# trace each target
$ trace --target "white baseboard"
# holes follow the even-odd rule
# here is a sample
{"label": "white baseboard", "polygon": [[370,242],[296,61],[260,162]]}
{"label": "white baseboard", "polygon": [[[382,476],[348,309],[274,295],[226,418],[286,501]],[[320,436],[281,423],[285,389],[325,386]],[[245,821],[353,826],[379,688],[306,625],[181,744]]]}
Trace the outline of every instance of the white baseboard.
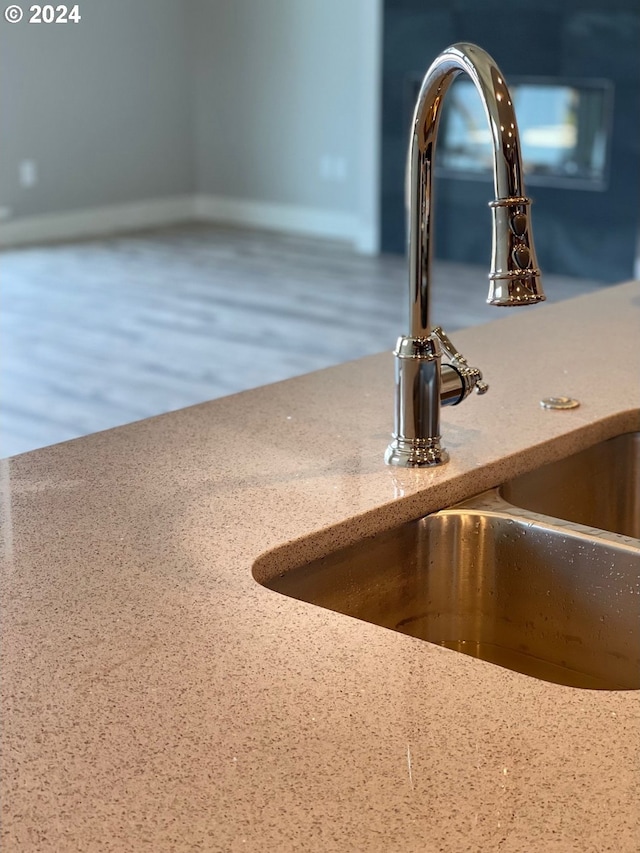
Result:
{"label": "white baseboard", "polygon": [[79,210],[66,213],[48,214],[5,221],[0,224],[0,246],[11,246],[103,235],[119,232],[166,225],[193,220],[195,216],[194,196],[181,196],[164,199],[155,199],[147,201]]}
{"label": "white baseboard", "polygon": [[292,205],[240,199],[211,195],[194,195],[74,211],[66,213],[42,215],[0,222],[0,246],[13,246],[104,235],[192,221],[201,221],[265,229],[308,236],[343,240],[352,243],[355,249],[364,254],[375,254],[379,250],[376,229],[362,224],[356,216],[345,213]]}
{"label": "white baseboard", "polygon": [[214,195],[197,195],[195,205],[198,220],[265,229],[310,236],[339,239],[354,243],[358,237],[358,222],[355,216],[345,213],[294,205],[233,198]]}

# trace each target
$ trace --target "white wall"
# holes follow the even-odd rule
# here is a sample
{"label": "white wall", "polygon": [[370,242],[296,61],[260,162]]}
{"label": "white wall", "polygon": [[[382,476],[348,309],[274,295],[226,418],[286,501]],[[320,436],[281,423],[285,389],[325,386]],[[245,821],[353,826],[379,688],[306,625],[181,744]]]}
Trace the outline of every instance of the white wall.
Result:
{"label": "white wall", "polygon": [[[352,239],[365,252],[377,246],[377,194],[382,0],[83,0],[79,25],[36,25],[0,23],[0,54],[2,86],[0,205],[11,207],[14,219],[192,194],[193,205],[179,208],[183,218],[191,215]],[[19,185],[18,166],[26,157],[38,162],[39,184],[27,190]],[[136,215],[142,225],[151,208],[137,206]],[[125,211],[120,209],[106,221],[126,221]],[[67,232],[81,220],[67,216]],[[99,225],[98,211],[89,220]]]}

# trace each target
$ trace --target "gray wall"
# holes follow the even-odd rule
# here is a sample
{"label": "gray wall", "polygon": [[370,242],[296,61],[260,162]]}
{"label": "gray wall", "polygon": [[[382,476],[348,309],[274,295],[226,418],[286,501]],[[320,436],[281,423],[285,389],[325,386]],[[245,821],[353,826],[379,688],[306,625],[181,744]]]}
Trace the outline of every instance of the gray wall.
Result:
{"label": "gray wall", "polygon": [[[343,211],[354,210],[358,204],[358,153],[362,121],[360,62],[363,47],[359,34],[363,4],[355,0],[194,0],[194,50],[196,73],[196,140],[198,188],[204,193]],[[343,157],[347,171],[342,181],[321,178],[321,157]]]}
{"label": "gray wall", "polygon": [[[14,218],[196,193],[250,202],[290,205],[354,219],[366,234],[361,249],[375,250],[378,206],[379,91],[382,0],[82,0],[82,21],[76,25],[10,25],[0,16],[1,125],[0,205],[11,207]],[[18,170],[21,159],[35,159],[39,169],[39,184],[27,190],[19,185]],[[337,173],[326,175],[326,158],[342,163]]]}
{"label": "gray wall", "polygon": [[[0,15],[0,103],[2,108],[0,130],[0,204],[11,207],[14,217],[65,211],[190,193],[194,190],[192,84],[185,4],[174,0],[84,0],[79,4],[82,19],[78,24],[52,25],[28,25],[28,3],[21,3],[26,15],[21,23],[10,25]],[[38,163],[39,183],[30,189],[20,188],[18,176],[19,161],[30,158]]]}

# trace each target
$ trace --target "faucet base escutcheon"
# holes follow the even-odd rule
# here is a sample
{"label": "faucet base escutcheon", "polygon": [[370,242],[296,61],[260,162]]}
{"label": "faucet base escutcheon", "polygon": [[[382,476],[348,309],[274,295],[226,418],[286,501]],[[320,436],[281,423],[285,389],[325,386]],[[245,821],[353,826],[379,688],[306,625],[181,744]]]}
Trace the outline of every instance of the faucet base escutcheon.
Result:
{"label": "faucet base escutcheon", "polygon": [[424,439],[405,439],[397,437],[390,443],[385,454],[385,461],[388,465],[400,467],[426,467],[437,466],[449,461],[449,454],[441,444],[440,437]]}

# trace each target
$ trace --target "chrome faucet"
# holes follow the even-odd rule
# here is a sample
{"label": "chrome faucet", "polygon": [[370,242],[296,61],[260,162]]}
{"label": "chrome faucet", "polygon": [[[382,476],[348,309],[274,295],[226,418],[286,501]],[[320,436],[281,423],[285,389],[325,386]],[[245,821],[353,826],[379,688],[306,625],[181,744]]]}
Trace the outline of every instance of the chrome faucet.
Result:
{"label": "chrome faucet", "polygon": [[[473,44],[459,43],[443,51],[427,70],[419,92],[412,123],[407,165],[405,193],[408,233],[410,316],[410,335],[399,337],[396,349],[396,401],[394,434],[385,456],[387,464],[408,467],[432,466],[448,462],[448,454],[440,442],[440,406],[458,404],[474,390],[483,395],[488,389],[479,369],[470,367],[441,328],[430,326],[429,301],[433,247],[432,227],[433,213],[432,174],[442,102],[452,82],[462,71],[469,75],[480,95],[492,135],[495,200],[489,203],[493,216],[493,241],[488,304],[500,306],[511,306],[537,303],[545,299],[537,266],[529,216],[530,201],[524,194],[519,136],[512,99],[502,74],[489,54]],[[448,361],[442,364],[443,352]]]}

